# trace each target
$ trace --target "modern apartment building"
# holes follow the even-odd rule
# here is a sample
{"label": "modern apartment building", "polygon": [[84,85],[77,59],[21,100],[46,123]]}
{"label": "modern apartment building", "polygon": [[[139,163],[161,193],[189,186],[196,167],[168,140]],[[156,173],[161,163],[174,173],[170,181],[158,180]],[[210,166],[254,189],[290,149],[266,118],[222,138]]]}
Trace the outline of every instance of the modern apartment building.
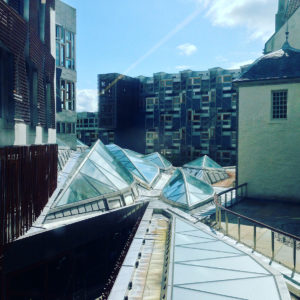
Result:
{"label": "modern apartment building", "polygon": [[56,120],[57,134],[58,138],[73,149],[76,150],[76,82],[77,78],[76,67],[76,10],[72,7],[59,0],[55,0],[56,10]]}
{"label": "modern apartment building", "polygon": [[79,112],[81,113],[77,113],[77,124],[76,128],[77,138],[85,144],[89,146],[90,146],[95,142],[97,141],[99,134],[99,124],[98,113],[86,112]]}
{"label": "modern apartment building", "polygon": [[150,153],[156,151],[162,153],[174,163],[179,165],[203,155],[208,155],[223,165],[231,165],[236,163],[236,92],[232,86],[232,81],[240,74],[240,70],[226,70],[219,68],[215,68],[205,71],[183,71],[178,74],[156,73],[151,77],[140,77],[141,87],[140,97],[144,107],[146,144],[145,152]]}
{"label": "modern apartment building", "polygon": [[144,150],[144,129],[142,115],[140,114],[139,103],[139,91],[140,83],[138,79],[126,76],[116,73],[110,73],[108,74],[102,74],[98,75],[99,105],[99,127],[101,128],[100,135],[100,139],[105,143],[113,142],[122,147],[129,148],[139,152]]}
{"label": "modern apartment building", "polygon": [[240,70],[225,70],[221,68],[213,68],[206,71],[195,71],[187,70],[176,74],[156,73],[151,77],[140,76],[136,78],[132,78],[118,74],[109,74],[99,75],[99,121],[100,127],[106,129],[100,132],[100,139],[105,143],[115,143],[142,153],[158,152],[164,155],[176,165],[181,165],[203,155],[208,155],[223,165],[234,165],[236,161],[236,101],[237,95],[232,86],[232,81],[240,75]]}

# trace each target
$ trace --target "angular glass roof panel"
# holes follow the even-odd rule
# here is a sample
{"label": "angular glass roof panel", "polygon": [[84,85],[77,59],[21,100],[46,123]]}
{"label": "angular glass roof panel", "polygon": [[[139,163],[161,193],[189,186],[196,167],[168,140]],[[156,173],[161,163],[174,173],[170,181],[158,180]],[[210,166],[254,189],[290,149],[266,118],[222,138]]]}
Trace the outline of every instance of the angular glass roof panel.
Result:
{"label": "angular glass roof panel", "polygon": [[144,157],[144,155],[135,151],[128,149],[124,149],[125,152],[129,154],[133,155],[137,157],[142,157],[140,158]]}
{"label": "angular glass roof panel", "polygon": [[94,163],[93,163],[89,158],[80,170],[80,173],[87,175],[90,177],[94,178],[95,180],[100,181],[111,187],[115,187],[115,186],[112,182],[108,180],[108,178],[104,176],[104,174],[100,171],[98,167],[96,167]]}
{"label": "angular glass roof panel", "polygon": [[112,187],[94,179],[95,178],[90,177],[87,175],[81,175],[101,194],[102,195],[103,195],[114,192],[118,191],[119,190],[115,187]]}
{"label": "angular glass roof panel", "polygon": [[159,170],[157,166],[148,161],[143,158],[138,156],[134,153],[133,153],[129,150],[125,150],[118,146],[113,144],[111,144],[106,146],[111,152],[123,165],[126,168],[144,182],[148,184],[151,184],[159,174]]}
{"label": "angular glass roof panel", "polygon": [[87,199],[93,198],[99,196],[100,194],[79,172],[72,181],[72,182],[67,190],[56,206],[61,206],[63,205],[81,201]]}
{"label": "angular glass roof panel", "polygon": [[136,157],[129,155],[129,156],[131,160],[139,171],[141,173],[148,183],[150,183],[154,180],[157,175],[158,177],[159,172],[158,168],[153,164],[144,159]]}
{"label": "angular glass roof panel", "polygon": [[165,198],[171,201],[181,203],[187,205],[188,205],[187,195],[184,181],[183,174],[177,169],[174,173],[171,179],[163,189],[162,193]]}
{"label": "angular glass roof panel", "polygon": [[205,156],[199,158],[184,165],[186,167],[203,168],[222,168],[219,164],[212,160],[209,156],[205,155]]}
{"label": "angular glass roof panel", "polygon": [[58,200],[53,206],[60,206],[102,196],[107,194],[111,194],[126,189],[130,189],[130,186],[134,181],[133,177],[129,171],[121,165],[122,164],[115,159],[100,141],[98,141],[86,156],[78,167],[78,168]]}
{"label": "angular glass roof panel", "polygon": [[101,157],[97,152],[93,152],[90,156],[90,158],[89,158],[92,162],[96,164],[96,165],[109,180],[110,181],[116,186],[120,189],[122,189],[128,186],[128,185],[125,180],[123,180],[117,172],[111,168],[110,168],[108,163],[104,161]]}
{"label": "angular glass roof panel", "polygon": [[155,152],[144,156],[145,159],[155,164],[160,168],[165,170],[166,169],[170,168],[172,165],[169,161],[160,154],[157,152]]}
{"label": "angular glass roof panel", "polygon": [[[188,208],[194,205],[199,204],[211,198],[214,193],[214,189],[208,184],[192,176],[185,172],[181,169],[177,169],[174,173],[170,180],[164,188],[163,193],[164,197],[171,201],[176,202],[184,203]],[[178,201],[178,197],[177,195],[182,193],[186,193],[185,194],[184,198],[181,194],[181,201]]]}
{"label": "angular glass roof panel", "polygon": [[202,201],[204,201],[212,197],[214,193],[214,190],[209,184],[186,173],[185,174],[187,185],[187,189],[190,194],[190,204],[193,205]]}
{"label": "angular glass roof panel", "polygon": [[103,144],[99,142],[100,143],[96,144],[95,148],[98,153],[98,154],[102,157],[101,166],[103,161],[108,162],[109,166],[108,170],[113,169],[115,172],[112,173],[116,174],[124,180],[129,184],[131,185],[132,184],[134,180],[132,176],[128,170],[121,164],[117,161],[116,160]]}
{"label": "angular glass roof panel", "polygon": [[143,176],[140,173],[129,159],[126,154],[122,151],[122,149],[118,147],[119,146],[112,144],[108,144],[110,145],[106,145],[106,146],[109,150],[122,164],[127,170],[133,173],[137,176],[142,180],[144,180]]}

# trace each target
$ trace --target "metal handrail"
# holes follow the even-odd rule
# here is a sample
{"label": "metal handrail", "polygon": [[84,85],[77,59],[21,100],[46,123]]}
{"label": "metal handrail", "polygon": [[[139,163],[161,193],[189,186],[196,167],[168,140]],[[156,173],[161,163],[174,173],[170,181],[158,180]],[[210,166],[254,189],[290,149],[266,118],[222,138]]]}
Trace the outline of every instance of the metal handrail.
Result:
{"label": "metal handrail", "polygon": [[[228,212],[240,218],[244,219],[262,227],[264,227],[272,231],[289,237],[298,241],[300,241],[300,237],[294,235],[268,225],[259,221],[253,219],[246,216],[233,211],[229,209],[224,207],[222,204],[215,200],[217,199],[215,197],[214,202],[216,206],[217,206],[223,210]],[[238,188],[233,188],[222,192],[216,195],[218,196],[218,197],[224,194],[233,190],[237,189],[245,184],[242,185],[237,187]]]}
{"label": "metal handrail", "polygon": [[[228,235],[228,213],[229,213],[237,217],[238,229],[238,243],[241,239],[241,219],[245,220],[252,223],[253,229],[253,247],[251,246],[256,251],[256,241],[257,243],[256,232],[257,226],[267,229],[271,230],[271,260],[274,260],[275,255],[275,233],[279,234],[292,239],[293,255],[292,259],[293,263],[293,271],[297,270],[296,269],[297,255],[297,241],[300,241],[300,237],[294,235],[283,231],[283,230],[278,229],[246,216],[238,213],[231,210],[226,207],[227,203],[227,193],[230,192],[231,198],[230,200],[232,205],[232,191],[236,190],[235,196],[237,199],[238,195],[238,190],[241,189],[241,194],[243,194],[243,187],[246,187],[246,195],[247,193],[247,183],[238,186],[224,191],[218,194],[215,193],[214,198],[214,203],[216,207],[216,223],[219,229],[223,228],[221,227],[222,216],[222,209],[225,213],[225,230],[226,228],[225,234]],[[225,194],[225,208],[222,204],[221,196]]]}

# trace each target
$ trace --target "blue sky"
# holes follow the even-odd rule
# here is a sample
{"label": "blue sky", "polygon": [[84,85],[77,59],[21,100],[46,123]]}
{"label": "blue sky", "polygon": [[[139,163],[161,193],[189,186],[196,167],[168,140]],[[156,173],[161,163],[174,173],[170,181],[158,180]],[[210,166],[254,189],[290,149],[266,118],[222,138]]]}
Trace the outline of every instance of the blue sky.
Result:
{"label": "blue sky", "polygon": [[97,110],[97,74],[115,72],[136,76],[141,75],[150,76],[155,72],[161,71],[174,73],[184,69],[205,70],[213,67],[234,68],[252,61],[260,56],[265,42],[272,34],[274,30],[274,23],[278,0],[133,0],[63,0],[77,9],[77,70],[78,74],[77,93],[77,111],[93,111]]}

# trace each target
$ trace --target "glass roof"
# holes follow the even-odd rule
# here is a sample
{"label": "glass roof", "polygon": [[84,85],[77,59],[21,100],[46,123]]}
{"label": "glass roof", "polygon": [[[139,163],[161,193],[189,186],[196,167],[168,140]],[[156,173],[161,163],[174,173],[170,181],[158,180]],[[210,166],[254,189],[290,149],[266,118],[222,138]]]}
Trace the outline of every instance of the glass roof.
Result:
{"label": "glass roof", "polygon": [[145,159],[155,164],[161,169],[165,170],[170,168],[172,165],[169,161],[160,154],[157,152],[155,152],[144,156]]}
{"label": "glass roof", "polygon": [[187,208],[191,208],[192,206],[204,204],[208,200],[212,197],[214,193],[214,189],[208,184],[203,181],[196,178],[190,175],[185,173],[182,169],[178,168],[174,173],[170,180],[163,189],[162,193],[165,198],[173,202],[183,204]]}
{"label": "glass roof", "polygon": [[82,146],[89,147],[86,145],[78,139],[76,141],[77,146]]}
{"label": "glass roof", "polygon": [[210,156],[205,155],[205,156],[199,158],[195,160],[184,165],[184,167],[202,168],[222,168],[221,166],[209,157]]}
{"label": "glass roof", "polygon": [[141,157],[139,157],[134,153],[129,150],[125,150],[118,146],[114,144],[110,144],[106,146],[115,158],[116,158],[121,162],[123,166],[133,174],[140,180],[148,185],[152,184],[159,174],[159,168],[154,164]]}
{"label": "glass roof", "polygon": [[56,207],[84,200],[98,197],[104,195],[113,193],[130,187],[134,180],[130,172],[119,163],[110,153],[100,141],[98,141],[91,150],[81,164],[65,190],[62,194],[60,198],[55,204]]}
{"label": "glass roof", "polygon": [[277,284],[272,273],[271,273],[250,256],[236,248],[188,223],[175,217],[175,228],[173,250],[174,255],[173,260],[173,275],[171,284],[172,292],[172,299],[176,300],[187,299],[193,300],[204,299],[241,299],[258,300],[271,299],[277,300],[281,299],[278,290]]}
{"label": "glass roof", "polygon": [[124,149],[125,152],[132,155],[139,157],[144,157],[144,155],[135,151],[128,149]]}

